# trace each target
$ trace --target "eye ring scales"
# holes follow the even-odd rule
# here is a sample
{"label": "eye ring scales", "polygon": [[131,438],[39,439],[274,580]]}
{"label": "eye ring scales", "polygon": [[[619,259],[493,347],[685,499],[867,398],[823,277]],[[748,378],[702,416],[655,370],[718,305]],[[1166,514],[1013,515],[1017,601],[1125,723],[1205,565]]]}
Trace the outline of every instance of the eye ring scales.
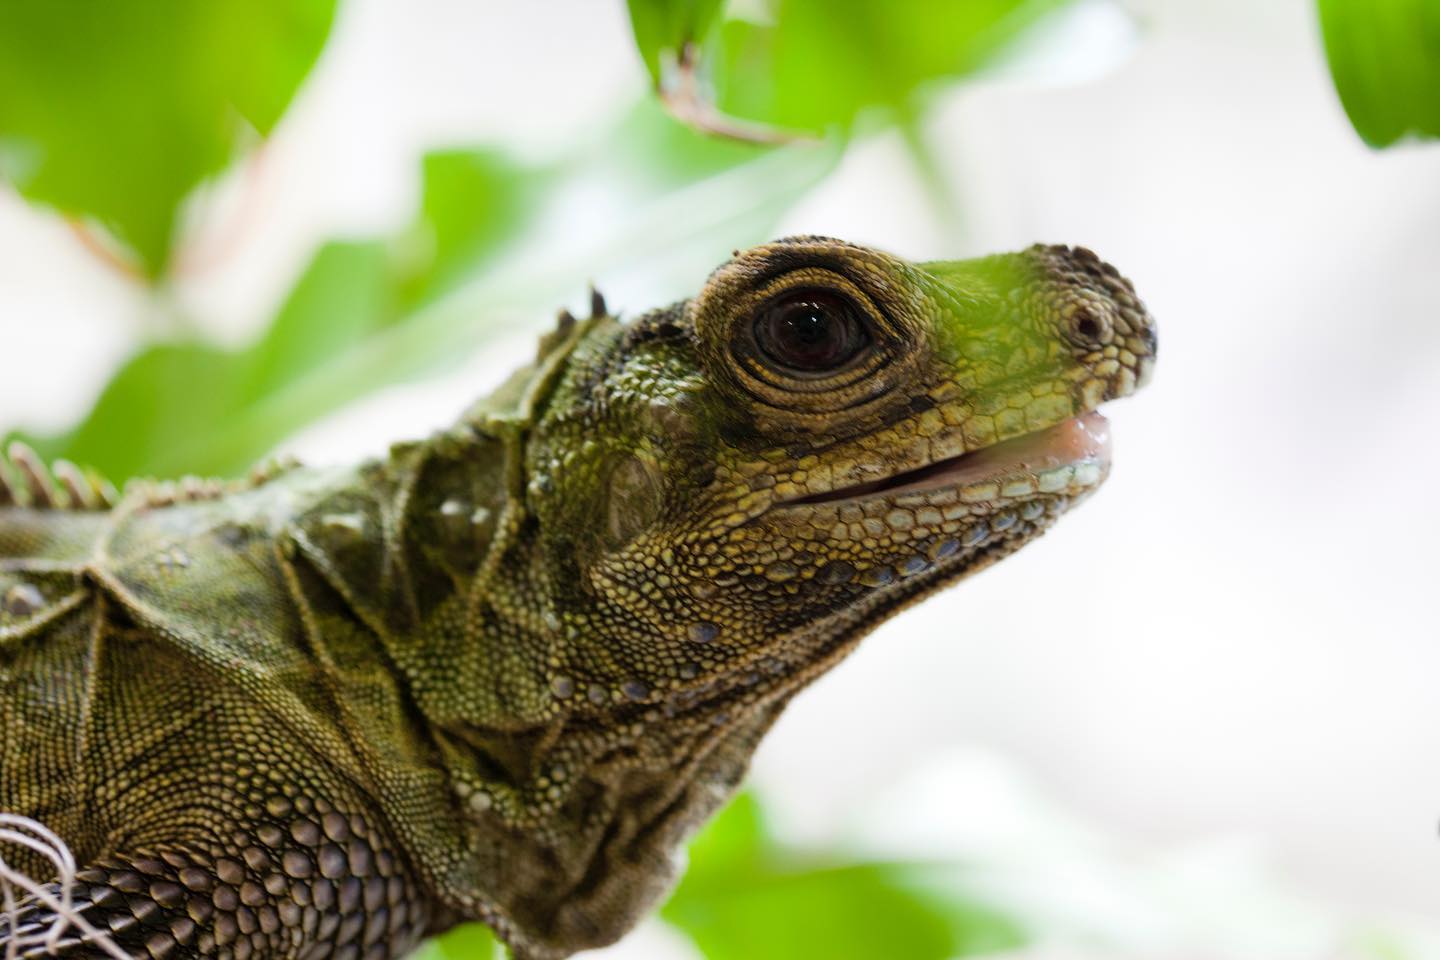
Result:
{"label": "eye ring scales", "polygon": [[787,429],[799,434],[843,432],[847,424],[860,424],[886,408],[910,402],[904,390],[929,357],[933,341],[924,317],[930,302],[896,295],[909,289],[910,266],[887,255],[823,238],[796,238],[745,251],[713,273],[698,296],[687,307],[702,354],[715,382],[768,429]]}

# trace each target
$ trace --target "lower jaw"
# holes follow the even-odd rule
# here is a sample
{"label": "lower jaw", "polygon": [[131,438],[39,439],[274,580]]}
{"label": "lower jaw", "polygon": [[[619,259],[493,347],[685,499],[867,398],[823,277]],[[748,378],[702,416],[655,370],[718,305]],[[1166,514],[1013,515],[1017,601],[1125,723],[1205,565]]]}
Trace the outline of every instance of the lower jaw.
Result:
{"label": "lower jaw", "polygon": [[1093,488],[1055,495],[1038,495],[1023,501],[964,505],[965,513],[945,521],[938,527],[919,526],[904,532],[902,541],[910,550],[901,549],[898,556],[872,565],[864,571],[860,581],[872,586],[898,585],[907,581],[928,581],[934,578],[951,579],[963,576],[992,551],[1006,553],[1039,536],[1092,492]]}
{"label": "lower jaw", "polygon": [[[815,644],[806,656],[810,668],[780,684],[776,693],[783,696],[829,668],[849,654],[861,639],[881,623],[914,605],[1009,556],[1047,531],[1066,509],[1068,505],[1055,513],[1048,513],[1039,521],[982,543],[924,570],[871,590],[868,597],[858,598],[835,612],[827,630],[823,628],[815,634]],[[807,632],[815,629],[816,621],[808,620],[804,626]]]}

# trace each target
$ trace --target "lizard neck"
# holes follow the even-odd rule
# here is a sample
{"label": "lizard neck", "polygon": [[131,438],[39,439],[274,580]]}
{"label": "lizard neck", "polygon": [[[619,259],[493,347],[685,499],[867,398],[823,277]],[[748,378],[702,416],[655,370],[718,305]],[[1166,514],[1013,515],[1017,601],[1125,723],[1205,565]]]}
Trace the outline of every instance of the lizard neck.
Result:
{"label": "lizard neck", "polygon": [[533,957],[563,956],[578,943],[596,945],[613,940],[664,893],[673,875],[672,850],[735,788],[756,742],[782,704],[769,704],[718,728],[704,716],[612,699],[600,703],[584,689],[555,684],[572,642],[550,604],[550,582],[534,520],[524,515],[517,464],[522,439],[465,428],[395,450],[389,459],[363,468],[304,513],[292,534],[305,614],[333,667],[347,726],[368,770],[372,789],[435,898],[450,914],[488,922]]}
{"label": "lizard neck", "polygon": [[398,445],[385,460],[372,462],[327,486],[287,529],[289,566],[313,646],[337,689],[338,719],[368,772],[369,787],[440,904],[456,914],[509,929],[505,865],[538,862],[541,826],[534,804],[540,760],[561,721],[544,686],[547,637],[536,584],[524,575],[530,550],[515,482],[521,437],[460,426],[421,442]]}
{"label": "lizard neck", "polygon": [[545,722],[550,697],[545,694],[545,650],[550,643],[542,578],[527,576],[532,552],[518,479],[523,436],[502,432],[488,433],[464,423],[423,441],[396,445],[387,459],[365,465],[301,516],[293,536],[301,553],[341,603],[321,630],[331,637],[359,630],[373,639],[376,654],[404,686],[411,717],[437,736],[489,729],[506,735]]}
{"label": "lizard neck", "polygon": [[397,446],[387,459],[363,467],[301,517],[293,535],[314,634],[330,652],[353,740],[365,757],[373,790],[446,913],[487,921],[529,957],[557,956],[614,939],[663,893],[672,875],[671,854],[680,841],[734,789],[761,734],[783,702],[758,705],[718,727],[707,712],[633,701],[602,642],[577,643],[585,625],[558,616],[552,591],[570,587],[526,508],[525,444],[547,369],[546,364],[518,389],[509,415],[475,410],[458,426],[425,441]]}

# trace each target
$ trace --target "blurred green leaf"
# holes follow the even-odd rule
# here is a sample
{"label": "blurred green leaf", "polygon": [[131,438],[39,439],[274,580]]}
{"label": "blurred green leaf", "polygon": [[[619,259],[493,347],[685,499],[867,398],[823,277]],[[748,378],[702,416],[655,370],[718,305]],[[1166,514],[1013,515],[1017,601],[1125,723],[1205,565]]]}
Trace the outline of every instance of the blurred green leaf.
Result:
{"label": "blurred green leaf", "polygon": [[[1045,16],[1067,5],[1071,0],[896,0],[882,4],[863,0],[762,0],[743,9],[755,18],[737,15],[712,28],[716,4],[632,0],[630,10],[638,45],[660,92],[675,112],[702,127],[744,138],[747,133],[783,130],[814,135],[830,131],[849,131],[867,108],[885,108],[891,119],[909,123],[918,110],[916,99],[929,85],[973,74]],[[699,42],[699,59],[690,63],[680,56],[685,41]],[[759,127],[733,126],[727,120],[761,124]],[[697,97],[713,100],[708,106],[691,102]]]}
{"label": "blurred green leaf", "polygon": [[276,316],[265,336],[250,350],[240,356],[248,370],[246,397],[261,397],[279,389],[354,342],[395,321],[394,298],[395,274],[384,243],[377,241],[331,242],[323,246],[315,255]]}
{"label": "blurred green leaf", "polygon": [[489,929],[482,924],[474,923],[458,927],[440,937],[430,940],[410,956],[408,960],[493,960],[506,956],[504,952]]}
{"label": "blurred green leaf", "polygon": [[118,482],[143,473],[165,476],[183,473],[226,475],[242,471],[253,459],[232,442],[227,429],[246,410],[328,360],[330,354],[386,324],[391,297],[383,243],[328,243],[313,259],[265,337],[248,350],[230,352],[202,343],[159,344],[143,350],[119,370],[100,396],[88,417],[69,436],[33,441],[46,456],[63,456],[95,466]]}
{"label": "blurred green leaf", "polygon": [[241,471],[289,432],[378,385],[363,379],[332,391],[317,404],[295,407],[265,422],[268,429],[246,433],[244,425],[275,396],[314,375],[346,352],[406,318],[410,310],[439,296],[478,264],[497,252],[504,238],[519,230],[538,205],[539,174],[522,170],[490,151],[446,151],[425,157],[423,198],[418,218],[393,241],[331,242],[317,251],[263,337],[248,349],[230,352],[199,342],[155,345],[141,351],[116,373],[85,420],[68,435],[32,441],[47,456],[64,456],[96,467],[117,482],[139,475],[231,475]]}
{"label": "blurred green leaf", "polygon": [[1014,948],[1024,942],[1017,925],[993,910],[964,901],[928,882],[926,865],[836,862],[833,858],[802,855],[776,846],[767,834],[755,799],[742,794],[691,845],[691,867],[660,916],[690,936],[709,960],[789,960],[796,957],[823,957],[827,960],[873,960],[878,957],[903,957],[907,960],[936,960]]}
{"label": "blurred green leaf", "polygon": [[883,5],[860,0],[773,0],[773,22],[765,25],[732,19],[722,29],[712,76],[719,108],[728,114],[798,130],[821,131],[832,127],[849,128],[864,109],[881,105],[902,116],[913,111],[912,98],[928,84],[973,73],[1041,17],[1064,6],[1067,0],[893,0]]}
{"label": "blurred green leaf", "polygon": [[[615,181],[633,190],[653,192],[657,186],[677,187],[755,159],[772,150],[773,146],[710,136],[676,120],[652,98],[643,98],[622,120],[599,153],[598,161]],[[838,142],[817,146],[821,153],[833,152]]]}
{"label": "blurred green leaf", "polygon": [[272,130],[322,48],[333,19],[336,0],[105,0],[0,3],[0,173],[27,197],[74,216],[93,218],[136,254],[147,275],[159,277],[168,261],[180,203],[198,183],[223,169],[248,141]]}
{"label": "blurred green leaf", "polygon": [[1317,0],[1329,66],[1342,103],[1356,131],[1372,147],[1386,147],[1406,137],[1440,138],[1440,0]]}
{"label": "blurred green leaf", "polygon": [[506,244],[513,243],[538,205],[546,177],[540,171],[525,169],[498,152],[486,150],[449,150],[428,153],[422,160],[423,189],[420,215],[409,229],[400,234],[392,249],[403,274],[399,284],[402,305],[411,309],[453,288],[477,265]]}
{"label": "blurred green leaf", "polygon": [[724,0],[628,0],[628,8],[636,42],[653,82],[658,85],[662,82],[662,73],[667,60],[672,64],[679,58],[679,53],[687,44],[702,40],[713,25],[724,4]]}
{"label": "blurred green leaf", "polygon": [[417,222],[392,239],[328,244],[315,256],[263,338],[246,350],[225,351],[204,343],[161,344],[144,349],[117,372],[84,422],[66,436],[27,437],[41,454],[93,466],[118,484],[134,476],[235,475],[300,428],[383,386],[422,375],[469,355],[484,338],[500,308],[551,309],[556,290],[573,287],[610,266],[641,261],[657,264],[698,246],[709,266],[735,245],[758,241],[787,206],[832,168],[840,155],[833,145],[805,149],[735,154],[754,158],[687,184],[678,168],[645,184],[632,184],[624,218],[598,225],[602,230],[575,242],[571,234],[538,236],[518,253],[513,246],[536,218],[553,173],[520,168],[488,152],[445,152],[426,159],[425,192]]}
{"label": "blurred green leaf", "polygon": [[757,868],[773,841],[768,832],[759,802],[753,793],[743,792],[736,795],[721,812],[694,837],[688,846],[689,860],[686,879],[692,886],[704,886],[714,878],[724,879]]}

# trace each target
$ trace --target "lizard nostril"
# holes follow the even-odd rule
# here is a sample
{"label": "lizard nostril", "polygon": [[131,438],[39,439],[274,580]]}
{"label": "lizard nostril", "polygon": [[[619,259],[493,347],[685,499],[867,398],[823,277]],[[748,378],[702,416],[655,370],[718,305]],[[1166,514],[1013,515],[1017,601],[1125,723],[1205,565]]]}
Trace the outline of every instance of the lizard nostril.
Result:
{"label": "lizard nostril", "polygon": [[1088,307],[1080,307],[1068,316],[1068,331],[1069,339],[1082,349],[1093,349],[1103,345],[1110,338],[1110,327],[1105,316]]}

